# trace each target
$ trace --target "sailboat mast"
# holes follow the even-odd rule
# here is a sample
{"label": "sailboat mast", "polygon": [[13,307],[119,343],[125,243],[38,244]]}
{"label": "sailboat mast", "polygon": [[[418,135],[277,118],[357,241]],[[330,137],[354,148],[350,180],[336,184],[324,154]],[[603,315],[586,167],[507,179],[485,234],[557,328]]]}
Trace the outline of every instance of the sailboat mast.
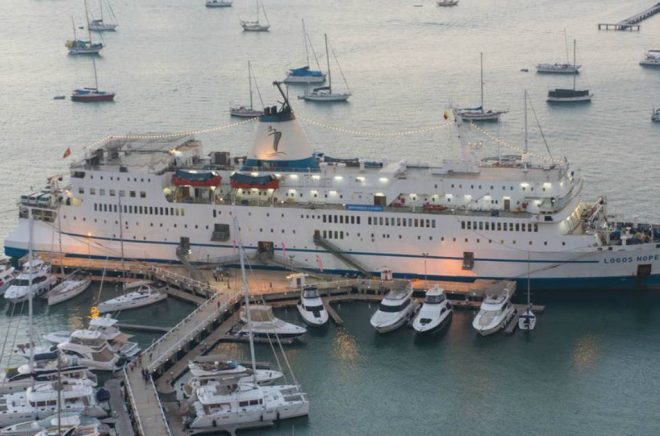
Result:
{"label": "sailboat mast", "polygon": [[[99,87],[98,89],[97,71],[96,68],[95,60],[96,59],[92,58],[93,64],[94,75],[95,81],[95,88],[98,92]],[[121,214],[121,211],[120,212]]]}
{"label": "sailboat mast", "polygon": [[73,30],[74,40],[75,42],[77,39],[77,34],[76,30],[75,23],[73,16],[71,18]]}
{"label": "sailboat mast", "polygon": [[254,109],[253,108],[253,100],[252,83],[251,68],[251,64],[249,60],[248,63],[248,68],[249,84],[249,88],[250,106],[250,110]]}
{"label": "sailboat mast", "polygon": [[249,342],[254,383],[256,383],[256,363],[253,332],[250,309],[249,297],[244,260],[244,253],[239,231],[239,228],[236,216],[234,219],[234,229],[237,234],[238,245],[242,279],[242,291],[244,295],[247,324],[249,334]]}
{"label": "sailboat mast", "polygon": [[308,45],[307,36],[304,19],[301,19],[302,23],[303,36],[304,48],[305,46],[306,65],[308,66],[310,65],[309,54],[309,50]]}
{"label": "sailboat mast", "polygon": [[[29,298],[28,303],[28,308],[29,314],[28,318],[29,328],[28,332],[30,352],[29,357],[29,366],[30,372],[32,372],[34,361],[34,352],[33,329],[33,255],[33,210],[29,208],[29,232],[28,255],[28,265],[29,279],[28,294]],[[34,378],[32,378],[33,383],[34,385]]]}
{"label": "sailboat mast", "polygon": [[103,0],[99,0],[100,15],[100,19],[102,23],[103,21],[103,3],[102,5]]}
{"label": "sailboat mast", "polygon": [[90,44],[91,46],[92,42],[92,39],[91,32],[89,24],[89,17],[87,4],[87,0],[84,0],[85,12],[87,27]]}
{"label": "sailboat mast", "polygon": [[[574,70],[576,67],[576,41],[574,38],[574,49],[573,64]],[[576,88],[576,78],[577,74],[573,74],[573,88],[574,92]]]}
{"label": "sailboat mast", "polygon": [[565,28],[564,30],[565,48],[566,59],[566,63],[570,62],[569,61],[569,51],[567,39],[567,33]]}
{"label": "sailboat mast", "polygon": [[329,52],[328,47],[328,43],[327,34],[324,34],[325,41],[326,55],[327,60],[328,78],[328,84],[329,92],[332,93],[332,82],[330,64]]}
{"label": "sailboat mast", "polygon": [[483,88],[484,84],[483,75],[483,54],[481,51],[480,56],[480,87],[481,103],[481,107],[483,111],[484,97],[484,93]]}
{"label": "sailboat mast", "polygon": [[526,156],[528,153],[528,120],[527,115],[528,117],[527,110],[527,90],[525,90],[524,93],[524,152]]}
{"label": "sailboat mast", "polygon": [[260,9],[259,0],[257,0],[256,4],[257,10],[257,23],[259,23],[259,19]]}

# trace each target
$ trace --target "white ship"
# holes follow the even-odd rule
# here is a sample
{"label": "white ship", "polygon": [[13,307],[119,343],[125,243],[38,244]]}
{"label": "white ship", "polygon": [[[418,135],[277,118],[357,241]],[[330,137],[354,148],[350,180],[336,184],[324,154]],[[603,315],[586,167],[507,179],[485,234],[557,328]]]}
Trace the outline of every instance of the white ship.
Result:
{"label": "white ship", "polygon": [[[397,277],[441,280],[512,279],[525,284],[529,251],[531,284],[537,290],[559,288],[627,288],[660,285],[660,225],[626,224],[608,218],[606,197],[583,199],[581,174],[570,167],[567,160],[534,162],[529,154],[480,159],[461,133],[461,157],[435,166],[404,161],[371,161],[357,158],[335,159],[313,152],[285,97],[282,107],[267,108],[257,123],[256,139],[245,157],[232,159],[227,152],[206,152],[194,137],[135,137],[131,139],[110,139],[72,165],[70,175],[63,183],[52,177],[46,194],[25,195],[20,198],[18,223],[5,240],[5,254],[15,258],[27,254],[30,210],[34,217],[34,250],[75,256],[179,263],[182,255],[195,263],[215,262],[236,257],[231,221],[236,216],[243,231],[246,252],[281,255],[283,250],[311,271],[372,275],[387,265]],[[455,118],[459,132],[465,128],[459,115]]]}

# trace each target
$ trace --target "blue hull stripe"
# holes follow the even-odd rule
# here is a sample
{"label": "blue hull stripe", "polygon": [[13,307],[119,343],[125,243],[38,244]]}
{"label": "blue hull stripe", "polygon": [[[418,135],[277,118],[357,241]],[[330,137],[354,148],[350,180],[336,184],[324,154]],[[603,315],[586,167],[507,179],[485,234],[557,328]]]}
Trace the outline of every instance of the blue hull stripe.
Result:
{"label": "blue hull stripe", "polygon": [[[599,290],[651,288],[653,289],[660,288],[660,274],[656,274],[644,279],[631,276],[584,278],[573,278],[531,279],[533,291],[548,290]],[[502,277],[480,277],[474,278],[459,276],[446,276],[446,275],[395,273],[395,278],[412,279],[422,279],[461,282],[473,282],[478,279],[502,280]],[[143,258],[127,258],[126,260],[142,261],[146,262],[179,265],[179,261],[163,259]],[[5,246],[5,255],[14,258],[19,258],[27,254],[27,250]],[[74,255],[70,254],[66,257],[98,259],[103,260],[122,260],[118,257]],[[355,274],[355,270],[339,269],[323,269],[325,273],[342,275]],[[252,266],[257,269],[285,271],[284,268],[273,266]],[[518,286],[523,290],[526,285],[526,278],[510,279],[516,281]],[[318,272],[318,269],[309,269],[310,272]],[[237,264],[226,266],[235,267],[241,267]],[[379,272],[371,272],[376,276],[380,274]]]}
{"label": "blue hull stripe", "polygon": [[[454,260],[463,260],[463,257],[453,256],[424,256],[413,254],[387,253],[372,252],[344,251],[345,254],[356,256],[372,256],[423,259]],[[530,263],[553,264],[599,264],[600,262],[596,260],[531,260]],[[120,242],[120,238],[98,237],[88,237],[88,235],[63,232],[62,234],[76,238],[90,239],[107,241]],[[124,239],[124,243],[155,244],[178,246],[178,242],[142,240],[130,240]],[[527,259],[508,259],[486,258],[475,258],[475,261],[490,262],[527,263]],[[228,248],[235,248],[230,244],[191,243],[191,247]],[[313,249],[285,248],[286,251],[304,253],[327,253],[326,250]],[[245,246],[244,249],[257,249],[257,246]],[[284,251],[280,248],[274,247],[274,251],[279,252]],[[8,248],[12,247],[5,247],[5,253]]]}

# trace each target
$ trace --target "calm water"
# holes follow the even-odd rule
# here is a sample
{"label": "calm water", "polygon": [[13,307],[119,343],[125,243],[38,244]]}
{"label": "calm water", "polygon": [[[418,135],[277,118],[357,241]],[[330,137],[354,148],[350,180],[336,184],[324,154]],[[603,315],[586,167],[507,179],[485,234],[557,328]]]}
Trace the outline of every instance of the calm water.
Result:
{"label": "calm water", "polygon": [[[585,196],[607,195],[611,210],[644,220],[660,221],[658,202],[660,125],[650,123],[650,108],[660,106],[660,72],[641,68],[637,63],[647,49],[660,48],[660,17],[642,23],[642,33],[596,32],[596,22],[615,22],[649,6],[652,1],[581,0],[463,0],[456,8],[436,8],[433,1],[264,0],[273,31],[266,34],[241,33],[238,20],[254,16],[253,1],[236,0],[233,9],[206,10],[202,0],[112,0],[120,25],[117,33],[102,35],[107,46],[97,61],[100,87],[118,92],[115,104],[82,105],[51,98],[94,83],[90,58],[67,56],[64,42],[72,37],[71,15],[82,25],[84,14],[81,0],[4,0],[0,23],[0,171],[0,237],[15,224],[17,196],[43,184],[47,176],[67,171],[69,162],[60,158],[68,146],[79,159],[85,146],[108,134],[193,130],[228,124],[228,103],[247,100],[246,62],[251,59],[265,102],[271,104],[276,95],[269,83],[303,61],[300,17],[305,19],[318,54],[322,54],[322,33],[327,32],[354,94],[349,104],[323,107],[291,99],[299,116],[332,126],[367,132],[393,132],[437,125],[448,104],[473,105],[479,100],[479,51],[485,54],[486,107],[509,109],[500,124],[485,128],[517,147],[522,143],[522,94],[527,88],[554,156],[565,155],[586,176]],[[431,341],[417,341],[408,329],[380,338],[367,326],[371,308],[361,304],[341,306],[346,327],[308,336],[305,344],[288,352],[297,375],[312,399],[312,417],[265,433],[344,434],[532,433],[537,434],[660,434],[657,363],[660,353],[660,297],[654,294],[539,295],[549,308],[532,336],[477,338],[469,327],[470,313],[458,313],[446,334]],[[332,155],[434,161],[457,155],[455,132],[446,128],[421,135],[381,138],[350,134],[302,123],[313,146]],[[543,101],[549,87],[572,85],[569,77],[535,75],[534,64],[565,60],[564,30],[578,41],[578,62],[584,65],[577,84],[595,92],[593,104],[568,108],[550,107]],[[82,326],[96,290],[49,311],[42,302],[35,305],[36,333]],[[207,149],[245,153],[253,138],[252,124],[201,136]],[[124,322],[148,319],[161,325],[172,325],[191,308],[172,299],[161,305],[120,315]],[[0,324],[8,345],[25,339],[27,307],[11,318],[5,305]],[[544,157],[544,147],[536,128],[530,128],[532,151]],[[495,154],[498,148],[478,133],[469,139],[483,141],[484,154]],[[137,340],[147,345],[155,336],[139,333]],[[104,289],[102,296],[110,298],[113,288]],[[95,12],[98,2],[90,0],[90,9]]]}

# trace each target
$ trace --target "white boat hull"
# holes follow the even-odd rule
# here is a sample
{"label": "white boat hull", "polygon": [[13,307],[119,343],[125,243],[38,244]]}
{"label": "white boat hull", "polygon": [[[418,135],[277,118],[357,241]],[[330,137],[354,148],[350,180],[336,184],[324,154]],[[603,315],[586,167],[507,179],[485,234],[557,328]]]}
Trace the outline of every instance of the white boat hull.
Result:
{"label": "white boat hull", "polygon": [[284,83],[291,84],[320,84],[324,83],[326,79],[326,75],[324,74],[321,76],[295,76],[289,75],[284,79]]}
{"label": "white boat hull", "polygon": [[300,97],[306,101],[319,102],[346,102],[351,95],[351,93],[334,93],[330,94],[322,94],[318,95],[312,94],[306,94]]}
{"label": "white boat hull", "polygon": [[99,313],[104,313],[127,310],[135,309],[157,303],[166,299],[167,295],[166,293],[154,292],[147,297],[140,300],[115,303],[110,300],[100,303],[98,306]]}
{"label": "white boat hull", "polygon": [[511,306],[509,310],[508,310],[500,317],[492,323],[487,326],[480,326],[478,323],[478,317],[474,319],[473,325],[474,329],[482,336],[488,336],[496,333],[503,329],[515,314],[515,307]]}
{"label": "white boat hull", "polygon": [[297,304],[296,306],[299,313],[304,322],[309,325],[313,327],[319,327],[325,325],[328,321],[329,317],[328,312],[324,309],[318,312],[318,317],[312,312],[305,309],[301,304]]}
{"label": "white boat hull", "polygon": [[427,324],[421,324],[416,317],[412,326],[415,331],[421,334],[430,334],[435,333],[445,328],[450,323],[452,318],[453,310],[449,310],[436,318],[431,322]]}
{"label": "white boat hull", "polygon": [[64,289],[69,284],[67,280],[64,281],[49,291],[46,295],[49,306],[55,305],[71,299],[83,293],[91,284],[91,280],[87,279],[83,280],[80,280],[65,291]]}

